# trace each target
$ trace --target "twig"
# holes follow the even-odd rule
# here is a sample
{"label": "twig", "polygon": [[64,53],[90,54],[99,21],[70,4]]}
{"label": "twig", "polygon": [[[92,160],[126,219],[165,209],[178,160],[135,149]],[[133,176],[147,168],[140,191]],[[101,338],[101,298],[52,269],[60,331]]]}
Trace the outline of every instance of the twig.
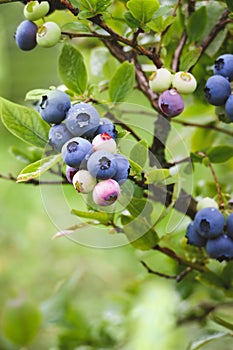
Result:
{"label": "twig", "polygon": [[216,186],[218,197],[219,203],[219,207],[220,209],[224,209],[224,202],[222,194],[221,187],[219,182],[215,171],[211,163],[209,163],[209,167],[211,172]]}
{"label": "twig", "polygon": [[206,124],[202,124],[190,122],[188,122],[173,118],[172,121],[173,122],[180,124],[184,126],[195,127],[203,128],[213,130],[226,134],[230,136],[233,136],[233,131],[229,131],[231,130],[221,128],[212,123],[213,122]]}
{"label": "twig", "polygon": [[[66,180],[57,181],[47,180],[49,181],[44,180],[30,179],[30,180],[23,182],[18,182],[20,183],[36,185],[55,185],[68,184],[70,183]],[[6,175],[0,174],[0,179],[13,181],[14,182],[16,183],[17,181],[17,177],[13,176],[12,174]]]}
{"label": "twig", "polygon": [[176,49],[174,53],[173,59],[172,62],[172,70],[175,72],[177,72],[179,68],[180,58],[181,55],[187,39],[187,35],[186,31],[184,31],[181,37],[179,44]]}

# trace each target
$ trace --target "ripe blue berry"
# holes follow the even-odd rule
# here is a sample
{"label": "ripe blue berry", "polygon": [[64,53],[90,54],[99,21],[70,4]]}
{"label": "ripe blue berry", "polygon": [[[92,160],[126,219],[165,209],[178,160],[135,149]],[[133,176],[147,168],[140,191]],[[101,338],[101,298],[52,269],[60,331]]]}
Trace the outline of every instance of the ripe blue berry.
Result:
{"label": "ripe blue berry", "polygon": [[113,177],[113,179],[119,183],[121,186],[128,178],[130,169],[130,165],[129,162],[126,157],[125,157],[121,154],[115,154],[114,157],[117,169],[115,174]]}
{"label": "ripe blue berry", "polygon": [[49,91],[47,95],[43,95],[40,102],[40,106],[39,111],[41,115],[41,116],[47,123],[52,124],[59,124],[65,119],[67,111],[69,110],[71,104],[70,97],[64,92],[60,90],[56,89]]}
{"label": "ripe blue berry", "polygon": [[48,48],[54,46],[60,41],[61,35],[61,30],[59,26],[54,22],[45,22],[44,24],[39,27],[37,32],[36,39],[38,45],[42,47]]}
{"label": "ripe blue berry", "polygon": [[206,243],[208,241],[195,230],[194,224],[192,221],[188,226],[186,232],[186,237],[188,240],[188,244],[193,245],[199,247],[204,247]]}
{"label": "ripe blue berry", "polygon": [[215,75],[210,77],[207,81],[205,86],[204,91],[205,96],[209,103],[216,106],[220,106],[224,104],[231,93],[231,86],[228,80],[220,75]]}
{"label": "ripe blue berry", "polygon": [[92,150],[92,146],[90,142],[87,140],[83,138],[79,137],[74,137],[65,143],[62,148],[62,157],[64,162],[68,165],[74,168],[78,168],[85,159],[86,155]]}
{"label": "ripe blue berry", "polygon": [[229,81],[232,81],[233,79],[233,55],[231,54],[223,54],[216,59],[214,66],[214,74],[216,75],[220,75],[229,79]]}
{"label": "ripe blue berry", "polygon": [[232,239],[233,237],[233,213],[232,213],[227,217],[226,224],[227,233]]}
{"label": "ripe blue berry", "polygon": [[120,187],[118,183],[114,180],[112,179],[107,179],[109,180],[104,180],[99,182],[94,188],[93,193],[93,200],[97,205],[104,206],[108,206],[113,204],[118,198],[120,194]]}
{"label": "ripe blue berry", "polygon": [[159,97],[158,101],[159,107],[163,114],[167,116],[168,117],[173,117],[178,115],[181,114],[184,108],[184,102],[182,98],[176,89],[165,90]]}
{"label": "ripe blue berry", "polygon": [[233,95],[231,94],[228,98],[226,102],[225,107],[226,114],[228,118],[232,123],[233,121]]}
{"label": "ripe blue berry", "polygon": [[22,50],[27,51],[31,50],[36,47],[37,44],[36,39],[37,32],[37,28],[36,24],[28,20],[24,20],[26,21],[21,22],[17,28],[14,37],[16,43],[18,47]]}
{"label": "ripe blue berry", "polygon": [[96,109],[91,105],[86,103],[78,103],[71,107],[68,112],[66,118],[66,125],[70,132],[75,136],[82,136],[93,137],[93,136],[99,125],[100,118],[98,113]]}
{"label": "ripe blue berry", "polygon": [[210,257],[219,260],[217,261],[229,260],[233,258],[233,239],[229,237],[229,236],[225,234],[221,234],[221,235],[213,239],[209,239],[207,242],[206,246],[206,250]]}
{"label": "ripe blue berry", "polygon": [[115,141],[117,137],[117,131],[114,124],[113,123],[110,119],[106,118],[100,118],[99,126],[98,127],[95,133],[95,135],[101,134],[107,132]]}
{"label": "ripe blue berry", "polygon": [[213,207],[207,207],[209,208],[204,208],[197,212],[197,213],[194,219],[194,225],[195,229],[199,234],[205,238],[214,238],[218,236],[223,232],[224,226],[224,217],[222,213],[217,209]]}
{"label": "ripe blue berry", "polygon": [[73,137],[73,136],[68,130],[65,125],[66,124],[60,124],[51,126],[49,132],[49,142],[55,151],[61,151],[62,147],[64,144],[65,143]]}
{"label": "ripe blue berry", "polygon": [[112,178],[115,174],[117,169],[116,163],[114,160],[114,155],[104,150],[100,150],[93,153],[89,158],[87,162],[87,168],[91,175],[97,179],[103,180]]}

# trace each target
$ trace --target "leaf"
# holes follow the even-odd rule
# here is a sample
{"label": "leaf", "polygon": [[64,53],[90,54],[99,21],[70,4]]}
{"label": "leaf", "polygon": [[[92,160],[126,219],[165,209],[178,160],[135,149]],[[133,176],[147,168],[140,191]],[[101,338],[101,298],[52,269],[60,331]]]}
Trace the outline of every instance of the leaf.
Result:
{"label": "leaf", "polygon": [[111,221],[112,215],[108,213],[104,212],[86,211],[82,211],[74,209],[72,209],[71,213],[79,217],[80,217],[88,219],[96,220],[102,223],[108,223]]}
{"label": "leaf", "polygon": [[135,78],[134,65],[126,61],[126,62],[122,63],[120,67],[117,69],[110,82],[109,87],[109,96],[111,101],[114,102],[121,102],[125,100],[131,92],[133,89]]}
{"label": "leaf", "polygon": [[188,37],[192,43],[198,40],[203,33],[206,27],[207,23],[207,19],[208,19],[206,10],[206,6],[202,6],[191,15],[188,21],[187,27],[187,31]]}
{"label": "leaf", "polygon": [[197,276],[196,279],[205,285],[210,286],[214,288],[216,288],[216,287],[224,290],[224,289],[228,287],[223,279],[218,276],[218,275],[211,271],[207,271]]}
{"label": "leaf", "polygon": [[197,350],[201,348],[205,345],[216,340],[230,335],[231,334],[224,332],[226,333],[221,332],[223,333],[216,333],[212,335],[208,336],[207,336],[201,340],[197,341],[192,343],[188,349],[189,350]]}
{"label": "leaf", "polygon": [[52,239],[60,238],[61,237],[68,236],[74,233],[78,230],[88,226],[91,225],[96,225],[96,222],[94,221],[85,221],[87,222],[82,222],[66,229],[56,232],[52,237]]}
{"label": "leaf", "polygon": [[96,14],[104,12],[113,2],[113,0],[98,0],[96,4]]}
{"label": "leaf", "polygon": [[133,172],[139,175],[141,175],[141,174],[143,170],[143,168],[138,164],[132,160],[130,159],[128,159],[130,164],[130,172]]}
{"label": "leaf", "polygon": [[224,145],[220,145],[218,146],[212,147],[211,149],[206,152],[206,154],[211,162],[214,163],[222,163],[228,161],[232,156],[233,158],[233,146]]}
{"label": "leaf", "polygon": [[135,18],[133,16],[131,13],[131,12],[128,11],[124,13],[124,16],[125,20],[129,27],[133,28],[131,29],[135,29],[139,27],[140,27],[140,21],[139,21]]}
{"label": "leaf", "polygon": [[9,153],[11,154],[17,159],[23,162],[28,164],[29,163],[31,162],[30,155],[31,154],[27,154],[29,153],[23,151],[18,148],[12,146],[12,147],[9,148]]}
{"label": "leaf", "polygon": [[134,161],[143,168],[147,160],[148,156],[148,145],[146,141],[144,140],[142,140],[135,144],[130,153],[130,159]]}
{"label": "leaf", "polygon": [[0,113],[2,121],[6,128],[14,135],[20,139],[28,143],[37,147],[41,148],[45,148],[48,142],[48,138],[49,126],[34,109],[19,105],[2,98],[0,98]]}
{"label": "leaf", "polygon": [[87,73],[86,66],[85,66],[82,54],[72,45],[67,43],[63,47],[61,53],[59,57],[59,73],[62,81],[69,89],[78,94],[83,94],[87,87],[87,78],[88,80]]}
{"label": "leaf", "polygon": [[214,314],[213,314],[211,318],[214,322],[232,331],[233,331],[233,323],[231,323],[218,316]]}
{"label": "leaf", "polygon": [[232,0],[225,0],[228,7],[231,12],[233,12],[233,4]]}
{"label": "leaf", "polygon": [[170,172],[169,169],[161,169],[153,168],[153,169],[148,172],[147,172],[146,176],[147,180],[146,183],[150,184],[151,183],[156,183],[161,182],[170,176]]}
{"label": "leaf", "polygon": [[167,5],[163,6],[160,6],[160,7],[155,13],[152,18],[152,20],[156,19],[165,15],[169,14],[169,13],[173,8],[173,6]]}
{"label": "leaf", "polygon": [[20,348],[27,345],[31,343],[36,336],[38,334],[41,322],[41,315],[40,311],[37,306],[32,303],[20,298],[14,299],[8,301],[3,312],[2,319],[2,326],[3,334],[12,342],[20,347]]}
{"label": "leaf", "polygon": [[74,22],[69,22],[64,24],[62,27],[62,31],[64,32],[64,31],[77,33],[80,32],[90,32],[90,28],[86,25],[81,22],[77,21],[72,21]]}
{"label": "leaf", "polygon": [[155,12],[159,9],[160,5],[158,0],[131,0],[127,2],[127,6],[133,17],[140,21],[143,24],[149,22],[152,18]]}
{"label": "leaf", "polygon": [[40,176],[44,173],[61,160],[61,154],[58,154],[50,156],[39,160],[26,166],[20,173],[17,178],[17,182],[23,182],[36,178]]}
{"label": "leaf", "polygon": [[189,71],[190,68],[195,65],[198,60],[200,56],[201,50],[201,48],[195,48],[194,50],[190,50],[184,53],[181,57],[180,69],[184,71]]}
{"label": "leaf", "polygon": [[27,93],[25,97],[25,101],[35,101],[40,100],[40,98],[44,95],[46,95],[52,90],[48,89],[34,89],[27,92]]}

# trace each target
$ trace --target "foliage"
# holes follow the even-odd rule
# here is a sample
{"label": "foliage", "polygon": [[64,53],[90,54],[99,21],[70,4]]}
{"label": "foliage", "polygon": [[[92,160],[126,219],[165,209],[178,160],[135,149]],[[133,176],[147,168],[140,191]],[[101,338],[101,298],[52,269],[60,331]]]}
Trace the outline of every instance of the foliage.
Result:
{"label": "foliage", "polygon": [[[69,193],[71,186],[66,179],[60,153],[55,153],[48,142],[49,125],[42,120],[35,106],[42,95],[57,83],[51,81],[49,86],[36,86],[25,94],[26,103],[14,103],[6,98],[0,97],[0,114],[2,123],[11,134],[25,143],[24,148],[18,148],[18,141],[12,138],[11,155],[25,163],[16,176],[1,174],[0,178],[24,183],[29,193],[31,185],[57,185],[52,210],[58,218],[71,213],[70,218],[61,219],[64,226],[55,234],[54,238],[66,236],[67,241],[97,246],[111,247],[131,244],[127,248],[125,263],[135,265],[131,276],[125,276],[122,291],[112,292],[110,300],[99,302],[99,296],[94,295],[94,302],[89,301],[82,284],[86,270],[82,269],[65,283],[57,287],[56,293],[35,305],[29,300],[19,297],[6,301],[2,313],[2,331],[0,337],[0,347],[7,350],[28,346],[32,349],[40,348],[40,334],[48,329],[57,334],[52,349],[152,349],[156,338],[159,349],[166,350],[177,348],[194,350],[199,349],[218,348],[219,341],[226,342],[225,350],[230,349],[233,333],[232,307],[233,279],[232,261],[220,263],[209,258],[204,250],[188,245],[185,236],[186,227],[196,213],[196,203],[205,197],[215,198],[226,216],[232,211],[232,183],[231,179],[233,148],[232,138],[233,134],[232,123],[225,123],[218,118],[213,107],[207,104],[203,90],[206,81],[211,74],[214,61],[221,53],[232,52],[233,46],[231,40],[233,28],[231,1],[212,1],[210,6],[204,1],[176,1],[124,0],[72,0],[65,10],[53,12],[49,17],[62,28],[62,38],[57,55],[59,82],[74,102],[80,101],[94,104],[101,116],[112,119],[118,131],[118,147],[128,158],[131,166],[129,178],[122,188],[122,194],[113,209],[96,207],[88,195],[77,199],[75,191]],[[149,81],[155,70],[164,66],[174,73],[180,70],[190,71],[196,78],[199,88],[190,96],[184,96],[185,110],[180,116],[171,119],[161,114],[158,104],[158,95],[151,90]],[[93,281],[93,290],[100,288]],[[49,201],[47,197],[41,191],[44,201]],[[110,271],[106,277],[113,281]],[[69,202],[64,213],[65,201]],[[101,262],[96,265],[101,269]]]}

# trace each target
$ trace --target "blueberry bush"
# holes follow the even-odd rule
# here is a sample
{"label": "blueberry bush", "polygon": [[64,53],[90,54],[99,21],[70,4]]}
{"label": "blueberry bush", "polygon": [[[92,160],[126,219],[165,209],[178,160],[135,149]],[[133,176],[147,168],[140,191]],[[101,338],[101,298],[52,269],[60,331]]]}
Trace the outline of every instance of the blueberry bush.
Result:
{"label": "blueberry bush", "polygon": [[[17,3],[22,17],[15,24],[15,32],[5,31],[7,36],[24,57],[42,52],[49,61],[50,52],[56,53],[51,69],[58,69],[59,83],[47,74],[48,86],[35,86],[14,102],[3,94],[0,98],[0,114],[2,125],[12,136],[11,154],[26,164],[14,176],[11,171],[0,174],[0,180],[16,182],[18,187],[24,185],[28,191],[40,188],[43,202],[56,230],[51,236],[58,240],[67,240],[72,246],[80,245],[109,249],[126,246],[137,258],[127,260],[127,264],[137,265],[130,283],[124,291],[113,296],[111,312],[96,316],[93,323],[91,312],[85,312],[91,297],[90,289],[73,306],[76,293],[76,281],[72,280],[53,297],[37,305],[22,297],[6,300],[1,315],[0,347],[7,350],[22,349],[117,349],[133,350],[157,348],[161,350],[180,349],[188,350],[205,349],[232,349],[233,323],[233,189],[231,172],[233,168],[233,104],[232,91],[233,69],[233,5],[231,0],[219,1],[171,0],[69,0],[25,1]],[[47,330],[53,333],[53,342],[43,343],[40,339]],[[0,0],[0,5],[11,12],[12,0]],[[94,297],[95,304],[101,303],[100,296]],[[94,281],[89,289],[99,288]],[[37,70],[43,75],[39,60]],[[24,148],[16,146],[19,141],[24,144]],[[26,74],[33,80],[33,71]],[[55,192],[57,197],[52,204],[52,197]],[[89,307],[95,309],[91,302]]]}

